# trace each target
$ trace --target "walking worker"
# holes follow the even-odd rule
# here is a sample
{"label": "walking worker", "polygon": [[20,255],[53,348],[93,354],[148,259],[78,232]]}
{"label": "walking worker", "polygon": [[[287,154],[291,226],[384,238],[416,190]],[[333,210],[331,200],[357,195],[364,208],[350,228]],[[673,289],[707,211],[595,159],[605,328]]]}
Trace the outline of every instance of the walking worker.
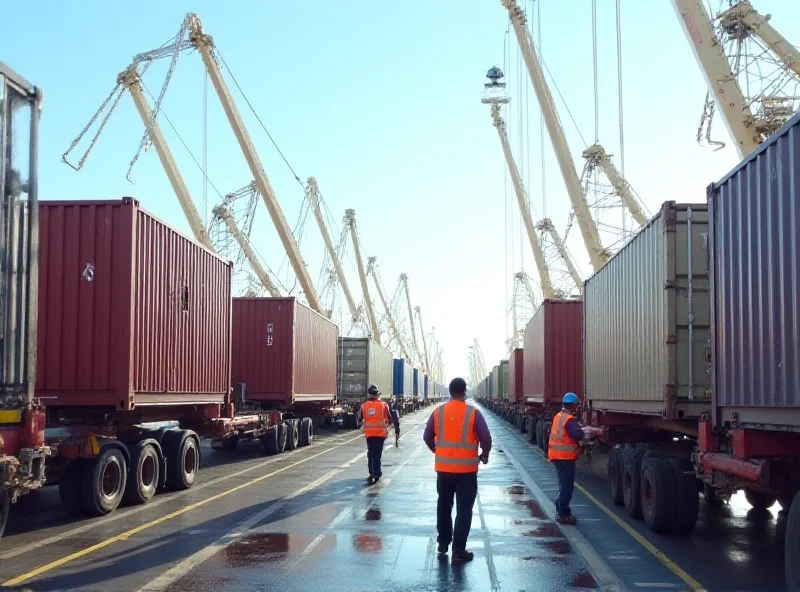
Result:
{"label": "walking worker", "polygon": [[[445,556],[451,543],[453,547],[452,563],[461,563],[473,560],[474,554],[466,550],[466,544],[472,520],[473,507],[477,494],[477,477],[479,461],[487,464],[492,443],[492,439],[485,419],[477,408],[466,403],[466,381],[461,378],[454,378],[449,385],[450,400],[436,408],[429,418],[423,436],[425,443],[435,455],[435,469],[437,473],[437,487],[438,499],[437,512],[438,552],[440,557]],[[455,497],[456,507],[455,529],[453,527],[452,512]]]}
{"label": "walking worker", "polygon": [[369,476],[367,481],[370,486],[377,483],[381,476],[381,459],[385,441],[388,436],[388,429],[390,422],[394,424],[396,440],[399,439],[399,421],[396,414],[391,413],[388,404],[379,399],[380,391],[376,385],[370,385],[368,389],[368,400],[361,405],[358,414],[358,422],[360,426],[363,420],[363,429],[366,441]]}
{"label": "walking worker", "polygon": [[571,513],[570,504],[573,495],[576,470],[576,462],[581,453],[580,444],[581,440],[597,434],[600,430],[590,427],[581,427],[575,416],[579,402],[577,395],[571,392],[567,392],[562,399],[562,410],[554,417],[548,443],[548,458],[555,468],[557,473],[559,490],[555,505],[557,513],[556,522],[573,525],[578,521]]}

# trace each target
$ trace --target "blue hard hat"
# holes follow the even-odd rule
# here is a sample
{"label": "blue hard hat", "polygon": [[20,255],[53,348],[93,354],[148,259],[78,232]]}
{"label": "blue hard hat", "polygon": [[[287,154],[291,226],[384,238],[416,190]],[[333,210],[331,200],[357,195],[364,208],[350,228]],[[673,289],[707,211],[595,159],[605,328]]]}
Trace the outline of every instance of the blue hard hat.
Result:
{"label": "blue hard hat", "polygon": [[570,405],[579,403],[578,397],[575,393],[569,392],[564,395],[562,402],[563,405]]}

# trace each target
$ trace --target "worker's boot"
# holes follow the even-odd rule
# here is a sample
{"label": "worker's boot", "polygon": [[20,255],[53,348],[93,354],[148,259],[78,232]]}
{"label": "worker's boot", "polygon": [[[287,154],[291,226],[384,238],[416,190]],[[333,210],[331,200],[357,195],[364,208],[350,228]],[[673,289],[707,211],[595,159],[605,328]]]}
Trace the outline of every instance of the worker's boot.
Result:
{"label": "worker's boot", "polygon": [[474,553],[464,550],[453,550],[451,561],[453,563],[462,563],[472,561],[474,557]]}
{"label": "worker's boot", "polygon": [[373,475],[370,475],[367,480],[367,484],[370,485],[370,486],[375,484],[377,480]]}
{"label": "worker's boot", "polygon": [[438,553],[440,557],[448,555],[447,554],[449,545],[447,545],[439,544],[438,549]]}
{"label": "worker's boot", "polygon": [[577,519],[572,515],[560,516],[560,515],[556,517],[556,520],[559,524],[574,525],[577,523]]}

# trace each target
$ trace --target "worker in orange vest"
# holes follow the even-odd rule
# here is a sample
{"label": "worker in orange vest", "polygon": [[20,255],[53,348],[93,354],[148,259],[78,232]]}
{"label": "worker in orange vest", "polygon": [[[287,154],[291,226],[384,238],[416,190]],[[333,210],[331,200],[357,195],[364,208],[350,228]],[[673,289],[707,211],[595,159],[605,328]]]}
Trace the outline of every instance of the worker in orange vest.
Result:
{"label": "worker in orange vest", "polygon": [[396,441],[399,437],[399,422],[396,415],[391,413],[388,404],[379,399],[380,391],[376,385],[370,385],[368,389],[368,400],[361,405],[358,414],[358,421],[360,425],[363,421],[363,429],[367,446],[367,455],[369,475],[368,480],[369,486],[377,483],[381,476],[381,459],[385,441],[388,436],[388,428],[390,423],[394,423]]}
{"label": "worker in orange vest", "polygon": [[[449,545],[453,544],[452,563],[460,563],[473,560],[474,554],[466,550],[466,544],[472,520],[472,512],[478,489],[477,477],[479,461],[487,464],[492,440],[486,421],[479,410],[466,403],[466,382],[461,378],[455,378],[449,383],[450,400],[434,410],[427,423],[423,438],[430,450],[435,454],[438,499],[437,512],[438,552],[441,558],[447,554]],[[456,521],[453,529],[452,512],[455,497],[456,505]]]}
{"label": "worker in orange vest", "polygon": [[557,473],[559,489],[555,503],[557,514],[556,519],[558,523],[576,525],[576,518],[571,514],[570,503],[573,495],[576,470],[576,461],[580,454],[580,441],[592,435],[597,435],[598,429],[589,427],[581,427],[575,416],[579,403],[579,399],[575,393],[567,392],[562,399],[562,410],[554,416],[548,443],[548,458],[555,468]]}

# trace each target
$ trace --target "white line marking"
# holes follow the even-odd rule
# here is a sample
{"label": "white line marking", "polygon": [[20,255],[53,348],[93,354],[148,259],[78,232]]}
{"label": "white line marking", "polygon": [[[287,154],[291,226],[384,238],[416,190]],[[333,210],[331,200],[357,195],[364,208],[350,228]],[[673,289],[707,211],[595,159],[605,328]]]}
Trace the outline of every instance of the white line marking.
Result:
{"label": "white line marking", "polygon": [[656,588],[669,589],[673,589],[677,588],[677,585],[670,583],[659,583],[655,582],[651,583],[644,583],[636,582],[634,586],[645,588]]}

